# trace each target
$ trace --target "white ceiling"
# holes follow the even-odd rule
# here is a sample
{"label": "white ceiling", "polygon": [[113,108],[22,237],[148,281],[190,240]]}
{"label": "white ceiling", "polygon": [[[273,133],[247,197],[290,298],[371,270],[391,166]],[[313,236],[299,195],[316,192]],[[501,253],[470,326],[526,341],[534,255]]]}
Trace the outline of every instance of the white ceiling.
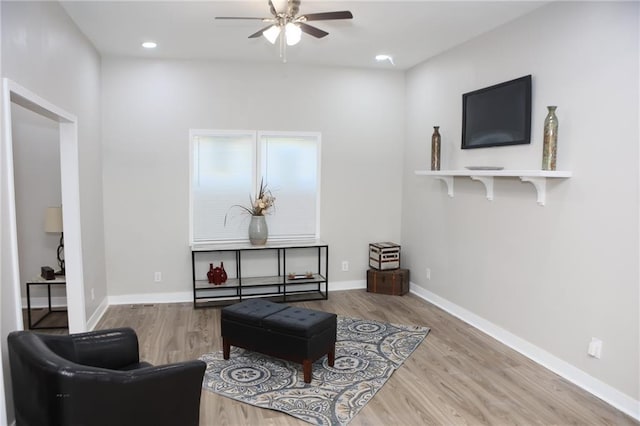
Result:
{"label": "white ceiling", "polygon": [[[351,10],[354,20],[317,21],[312,24],[330,33],[327,37],[319,40],[303,33],[301,43],[286,50],[288,63],[297,63],[370,68],[395,68],[389,62],[377,63],[374,58],[377,53],[393,55],[396,69],[407,69],[429,58],[529,12],[549,1],[376,1],[302,0],[300,14],[342,10]],[[196,1],[77,1],[61,2],[64,8],[102,55],[156,58],[207,59],[279,63],[278,44],[272,45],[263,38],[248,39],[249,35],[264,27],[265,23],[255,20],[214,21],[215,16],[269,17],[268,0]],[[141,47],[141,42],[152,39],[158,43],[158,48],[150,51]]]}

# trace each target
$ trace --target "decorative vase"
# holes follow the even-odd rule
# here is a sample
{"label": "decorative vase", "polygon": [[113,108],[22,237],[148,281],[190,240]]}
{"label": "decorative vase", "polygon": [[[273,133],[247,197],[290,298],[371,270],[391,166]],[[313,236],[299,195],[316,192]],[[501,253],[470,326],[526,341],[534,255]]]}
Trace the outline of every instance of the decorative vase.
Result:
{"label": "decorative vase", "polygon": [[223,282],[222,269],[219,267],[215,267],[213,270],[212,279],[212,283],[215,285],[221,285],[224,281]]}
{"label": "decorative vase", "polygon": [[268,237],[268,230],[265,218],[265,216],[261,215],[252,215],[248,231],[250,243],[253,245],[265,245]]}
{"label": "decorative vase", "polygon": [[441,136],[439,132],[439,126],[434,126],[434,131],[432,136],[431,153],[431,170],[440,170],[440,163],[441,141]]}
{"label": "decorative vase", "polygon": [[543,153],[542,166],[542,170],[547,170],[551,171],[556,170],[557,140],[559,120],[555,114],[556,106],[548,106],[548,113],[545,119],[544,124]]}
{"label": "decorative vase", "polygon": [[210,268],[208,272],[207,273],[208,282],[211,284],[215,283],[214,282],[214,268],[212,263],[210,263]]}
{"label": "decorative vase", "polygon": [[220,267],[221,271],[221,275],[222,283],[224,283],[227,281],[228,277],[226,272],[224,268],[223,262],[222,261]]}

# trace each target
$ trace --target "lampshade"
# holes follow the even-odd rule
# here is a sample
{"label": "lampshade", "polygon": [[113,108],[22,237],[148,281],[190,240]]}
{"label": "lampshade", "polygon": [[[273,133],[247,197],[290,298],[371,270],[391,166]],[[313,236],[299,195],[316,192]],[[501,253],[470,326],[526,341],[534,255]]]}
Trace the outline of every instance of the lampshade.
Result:
{"label": "lampshade", "polygon": [[297,44],[301,39],[301,34],[302,32],[299,26],[294,24],[290,22],[286,25],[285,29],[286,39],[287,45],[292,46]]}
{"label": "lampshade", "polygon": [[50,233],[63,233],[62,211],[62,207],[47,207],[45,214],[45,232]]}
{"label": "lampshade", "polygon": [[281,31],[281,30],[280,26],[274,25],[267,29],[267,30],[263,31],[263,36],[272,44],[274,44],[278,37]]}

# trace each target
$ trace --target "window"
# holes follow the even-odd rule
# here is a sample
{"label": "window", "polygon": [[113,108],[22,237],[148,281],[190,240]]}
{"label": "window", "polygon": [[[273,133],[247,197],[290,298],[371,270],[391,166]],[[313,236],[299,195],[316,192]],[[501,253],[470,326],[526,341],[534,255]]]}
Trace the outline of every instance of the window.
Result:
{"label": "window", "polygon": [[258,189],[262,178],[276,198],[275,206],[267,216],[270,240],[299,240],[319,238],[320,174],[320,133],[292,132],[191,130],[190,134],[191,146],[191,243],[246,241],[249,216],[242,209],[231,207],[235,205],[249,206]]}

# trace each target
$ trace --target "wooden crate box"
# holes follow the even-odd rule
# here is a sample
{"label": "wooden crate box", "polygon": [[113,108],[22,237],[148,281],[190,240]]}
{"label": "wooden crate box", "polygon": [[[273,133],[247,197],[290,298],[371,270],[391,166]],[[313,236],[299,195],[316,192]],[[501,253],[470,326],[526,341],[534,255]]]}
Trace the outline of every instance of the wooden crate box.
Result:
{"label": "wooden crate box", "polygon": [[367,272],[367,291],[369,292],[392,295],[405,295],[409,290],[410,274],[408,269],[383,270],[369,269]]}
{"label": "wooden crate box", "polygon": [[398,269],[400,266],[400,245],[390,242],[381,242],[377,243],[373,243],[369,244],[369,267],[379,270],[389,270]]}

